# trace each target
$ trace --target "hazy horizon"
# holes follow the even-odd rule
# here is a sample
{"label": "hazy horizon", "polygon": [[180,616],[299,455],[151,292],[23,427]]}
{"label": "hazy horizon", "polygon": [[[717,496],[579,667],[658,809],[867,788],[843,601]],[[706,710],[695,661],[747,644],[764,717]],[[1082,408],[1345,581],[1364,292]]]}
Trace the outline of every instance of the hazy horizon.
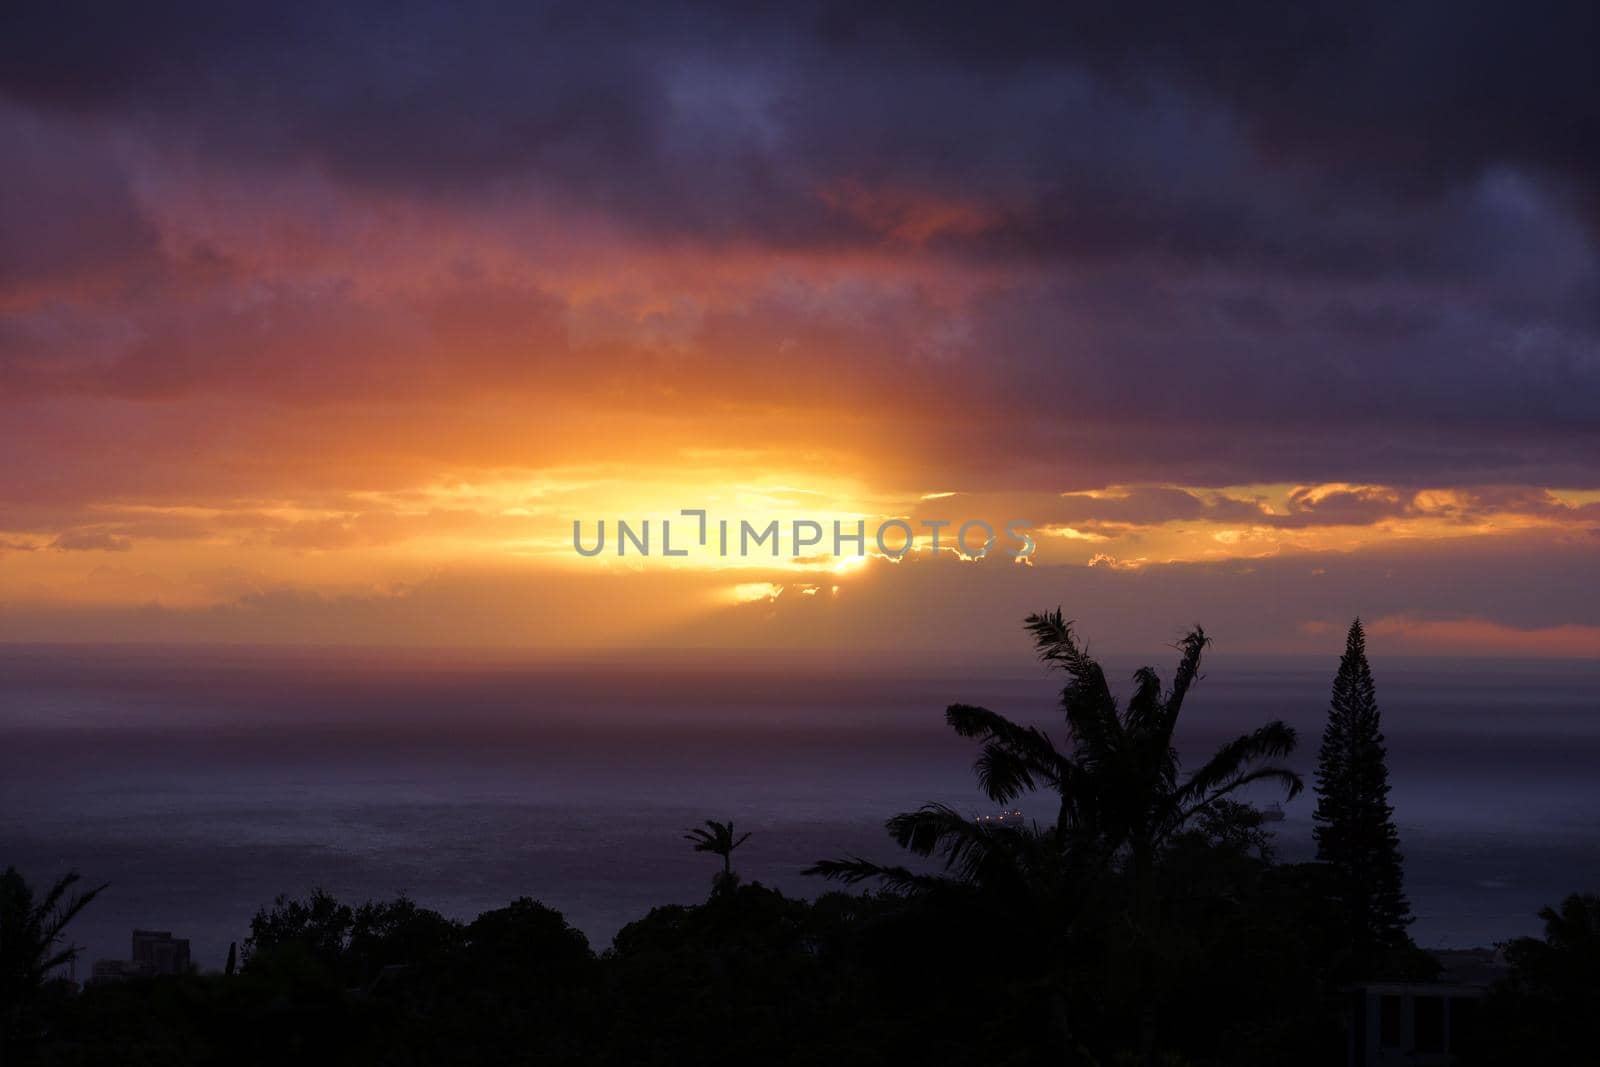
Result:
{"label": "hazy horizon", "polygon": [[[620,662],[604,673],[582,664],[344,660],[325,648],[312,657],[113,649],[110,657],[0,647],[0,852],[40,880],[70,868],[113,887],[80,921],[79,936],[95,956],[120,956],[132,927],[155,927],[194,937],[197,962],[212,968],[272,896],[324,886],[347,898],[411,896],[460,919],[527,893],[561,909],[601,947],[618,927],[659,903],[701,900],[711,870],[679,840],[684,826],[728,816],[757,834],[740,854],[741,871],[787,892],[813,894],[825,888],[797,871],[830,854],[899,855],[881,825],[893,812],[937,799],[977,814],[993,808],[971,784],[972,748],[943,725],[948,702],[976,702],[1061,735],[1054,676],[1023,655],[1015,669],[976,671],[967,668],[815,671],[805,664]],[[1600,878],[1600,794],[1600,664],[1427,667],[1374,652],[1374,661],[1419,944],[1466,947],[1536,931],[1536,909]],[[1247,664],[1214,657],[1186,709],[1178,745],[1188,765],[1237,730],[1280,716],[1301,730],[1292,765],[1310,775],[1336,661]],[[1309,793],[1286,806],[1290,818],[1275,828],[1284,860],[1309,858]],[[1105,657],[1117,692],[1138,660]],[[1048,823],[1047,802],[1023,798],[1024,811]],[[1166,677],[1171,656],[1146,656]]]}

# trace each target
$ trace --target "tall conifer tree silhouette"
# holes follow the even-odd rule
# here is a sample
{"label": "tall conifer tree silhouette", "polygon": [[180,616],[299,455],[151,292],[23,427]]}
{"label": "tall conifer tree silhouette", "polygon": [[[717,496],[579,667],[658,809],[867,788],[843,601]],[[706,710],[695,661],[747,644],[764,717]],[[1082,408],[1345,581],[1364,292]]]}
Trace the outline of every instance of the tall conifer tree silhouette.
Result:
{"label": "tall conifer tree silhouette", "polygon": [[1330,710],[1322,741],[1316,778],[1317,805],[1313,814],[1319,859],[1332,867],[1335,893],[1346,925],[1353,967],[1370,970],[1387,954],[1408,944],[1405,928],[1412,920],[1404,890],[1399,839],[1390,804],[1385,745],[1372,677],[1366,655],[1364,630],[1358,617],[1349,628],[1346,648],[1333,684]]}

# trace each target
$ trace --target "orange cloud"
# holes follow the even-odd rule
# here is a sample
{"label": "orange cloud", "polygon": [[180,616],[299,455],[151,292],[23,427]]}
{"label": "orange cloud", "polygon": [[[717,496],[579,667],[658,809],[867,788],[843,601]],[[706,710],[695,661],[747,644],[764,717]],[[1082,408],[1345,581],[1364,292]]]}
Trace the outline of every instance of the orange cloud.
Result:
{"label": "orange cloud", "polygon": [[1538,658],[1600,658],[1600,626],[1567,624],[1556,626],[1519,628],[1481,618],[1433,619],[1402,615],[1381,617],[1366,624],[1369,635],[1398,643],[1400,651]]}

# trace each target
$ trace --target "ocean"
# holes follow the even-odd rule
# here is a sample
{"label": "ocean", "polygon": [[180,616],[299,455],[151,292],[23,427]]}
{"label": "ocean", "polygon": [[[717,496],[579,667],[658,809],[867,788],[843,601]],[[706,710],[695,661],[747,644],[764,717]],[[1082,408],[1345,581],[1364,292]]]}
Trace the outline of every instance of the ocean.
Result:
{"label": "ocean", "polygon": [[[971,783],[972,746],[942,724],[948,702],[979,703],[1061,734],[1053,699],[1059,683],[1036,665],[740,656],[645,654],[569,663],[459,654],[0,646],[0,866],[15,865],[37,884],[70,869],[109,889],[71,926],[84,976],[92,959],[127,957],[131,929],[164,929],[191,940],[196,963],[214,970],[272,897],[324,888],[349,901],[404,895],[463,920],[524,895],[560,909],[598,948],[653,905],[703,900],[717,861],[692,851],[681,835],[708,817],[754,833],[735,858],[741,875],[801,895],[827,888],[799,872],[820,857],[899,858],[882,825],[891,814],[934,800],[976,813],[994,810]],[[1600,891],[1600,665],[1566,662],[1455,663],[1374,658],[1416,940],[1425,947],[1479,947],[1541,930],[1536,911],[1575,890]],[[1312,855],[1309,780],[1336,662],[1216,657],[1186,707],[1178,745],[1188,765],[1226,738],[1269,718],[1285,718],[1302,733],[1293,762],[1309,784],[1274,830],[1282,860]],[[1126,678],[1137,657],[1105,657],[1112,678]],[[1053,807],[1043,799],[1019,806],[1044,821]]]}

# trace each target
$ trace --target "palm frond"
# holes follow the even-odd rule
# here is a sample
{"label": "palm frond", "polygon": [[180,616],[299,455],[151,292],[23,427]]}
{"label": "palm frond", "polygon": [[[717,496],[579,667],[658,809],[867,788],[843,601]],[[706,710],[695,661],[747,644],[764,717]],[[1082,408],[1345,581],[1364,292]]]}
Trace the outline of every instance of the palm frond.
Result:
{"label": "palm frond", "polygon": [[1023,727],[987,709],[955,703],[947,708],[946,719],[959,736],[979,738],[985,747],[973,766],[980,785],[990,798],[998,803],[1007,803],[1023,793],[1042,786],[1053,787],[1059,782],[1062,759],[1047,734],[1034,727]]}
{"label": "palm frond", "polygon": [[689,828],[682,837],[694,844],[694,851],[710,852],[726,856],[752,835],[748,832],[735,839],[733,822],[723,823],[709,819],[705,821],[706,828]]}
{"label": "palm frond", "polygon": [[69,923],[103,891],[108,887],[108,882],[82,893],[67,897],[68,890],[82,879],[76,872],[70,872],[55,883],[37,910],[45,936],[52,941],[60,939]]}
{"label": "palm frond", "polygon": [[1035,727],[1023,727],[1001,715],[981,707],[953,703],[946,708],[946,721],[958,735],[985,741],[997,741],[1021,755],[1032,758],[1041,766],[1047,766],[1053,762],[1055,750],[1047,734]]}
{"label": "palm frond", "polygon": [[1090,751],[1086,758],[1091,761],[1115,748],[1120,742],[1122,726],[1117,714],[1117,706],[1102,669],[1072,632],[1071,625],[1058,607],[1055,611],[1029,615],[1024,626],[1033,635],[1037,653],[1041,660],[1064,671],[1070,679],[1061,694],[1061,705],[1074,738]]}
{"label": "palm frond", "polygon": [[1262,761],[1283,757],[1293,752],[1296,740],[1295,730],[1280,721],[1276,721],[1227,743],[1179,789],[1172,794],[1165,806],[1164,823],[1168,830],[1175,828],[1216,802],[1248,785],[1265,781],[1275,782],[1283,786],[1286,799],[1291,799],[1303,791],[1304,783],[1298,772],[1278,764],[1262,765]]}
{"label": "palm frond", "polygon": [[989,742],[973,765],[979,786],[992,801],[1003,804],[1011,802],[1026,792],[1034,790],[1042,781],[1048,783],[1054,777],[1035,774],[1037,769],[1008,749],[994,742]]}
{"label": "palm frond", "polygon": [[918,855],[929,856],[939,853],[950,857],[947,867],[967,850],[982,847],[987,834],[976,822],[944,804],[930,803],[914,811],[902,813],[891,818],[886,825],[890,835],[900,846]]}
{"label": "palm frond", "polygon": [[1159,727],[1164,719],[1164,706],[1162,700],[1162,689],[1159,676],[1153,668],[1146,666],[1136,671],[1133,677],[1135,690],[1127,705],[1128,724],[1138,730],[1147,730]]}
{"label": "palm frond", "polygon": [[948,880],[934,875],[919,874],[901,866],[881,865],[855,857],[842,860],[820,860],[801,872],[807,876],[816,876],[848,885],[853,885],[870,880],[877,880],[887,889],[904,892],[926,891],[948,885]]}
{"label": "palm frond", "polygon": [[1060,607],[1053,611],[1028,615],[1024,626],[1034,638],[1036,653],[1042,661],[1062,669],[1075,679],[1085,679],[1099,673],[1099,666],[1088,654],[1087,649],[1076,640],[1072,630],[1073,622],[1064,618]]}
{"label": "palm frond", "polygon": [[15,973],[31,981],[43,981],[49,971],[76,958],[81,949],[66,939],[66,927],[108,886],[102,885],[82,893],[72,893],[72,889],[81,879],[77,873],[70,872],[55,881],[37,902],[31,888],[13,866],[0,873],[0,947],[4,947]]}
{"label": "palm frond", "polygon": [[1169,737],[1174,729],[1187,693],[1200,676],[1199,670],[1203,652],[1211,642],[1200,625],[1196,624],[1193,630],[1177,645],[1182,654],[1174,676],[1172,690],[1166,701],[1166,731]]}
{"label": "palm frond", "polygon": [[70,888],[80,880],[81,876],[75,871],[63,875],[54,882],[42,900],[38,902],[35,908],[36,914],[42,917],[51,915]]}
{"label": "palm frond", "polygon": [[1274,721],[1224,744],[1207,762],[1193,774],[1179,791],[1177,799],[1181,804],[1212,792],[1251,769],[1260,760],[1282,758],[1293,752],[1297,741],[1296,730],[1281,721]]}
{"label": "palm frond", "polygon": [[1292,769],[1274,765],[1270,765],[1249,770],[1230,779],[1208,793],[1182,802],[1174,808],[1174,826],[1185,822],[1243,787],[1262,781],[1270,781],[1280,783],[1285,789],[1285,799],[1292,799],[1303,790],[1304,784],[1301,775]]}

